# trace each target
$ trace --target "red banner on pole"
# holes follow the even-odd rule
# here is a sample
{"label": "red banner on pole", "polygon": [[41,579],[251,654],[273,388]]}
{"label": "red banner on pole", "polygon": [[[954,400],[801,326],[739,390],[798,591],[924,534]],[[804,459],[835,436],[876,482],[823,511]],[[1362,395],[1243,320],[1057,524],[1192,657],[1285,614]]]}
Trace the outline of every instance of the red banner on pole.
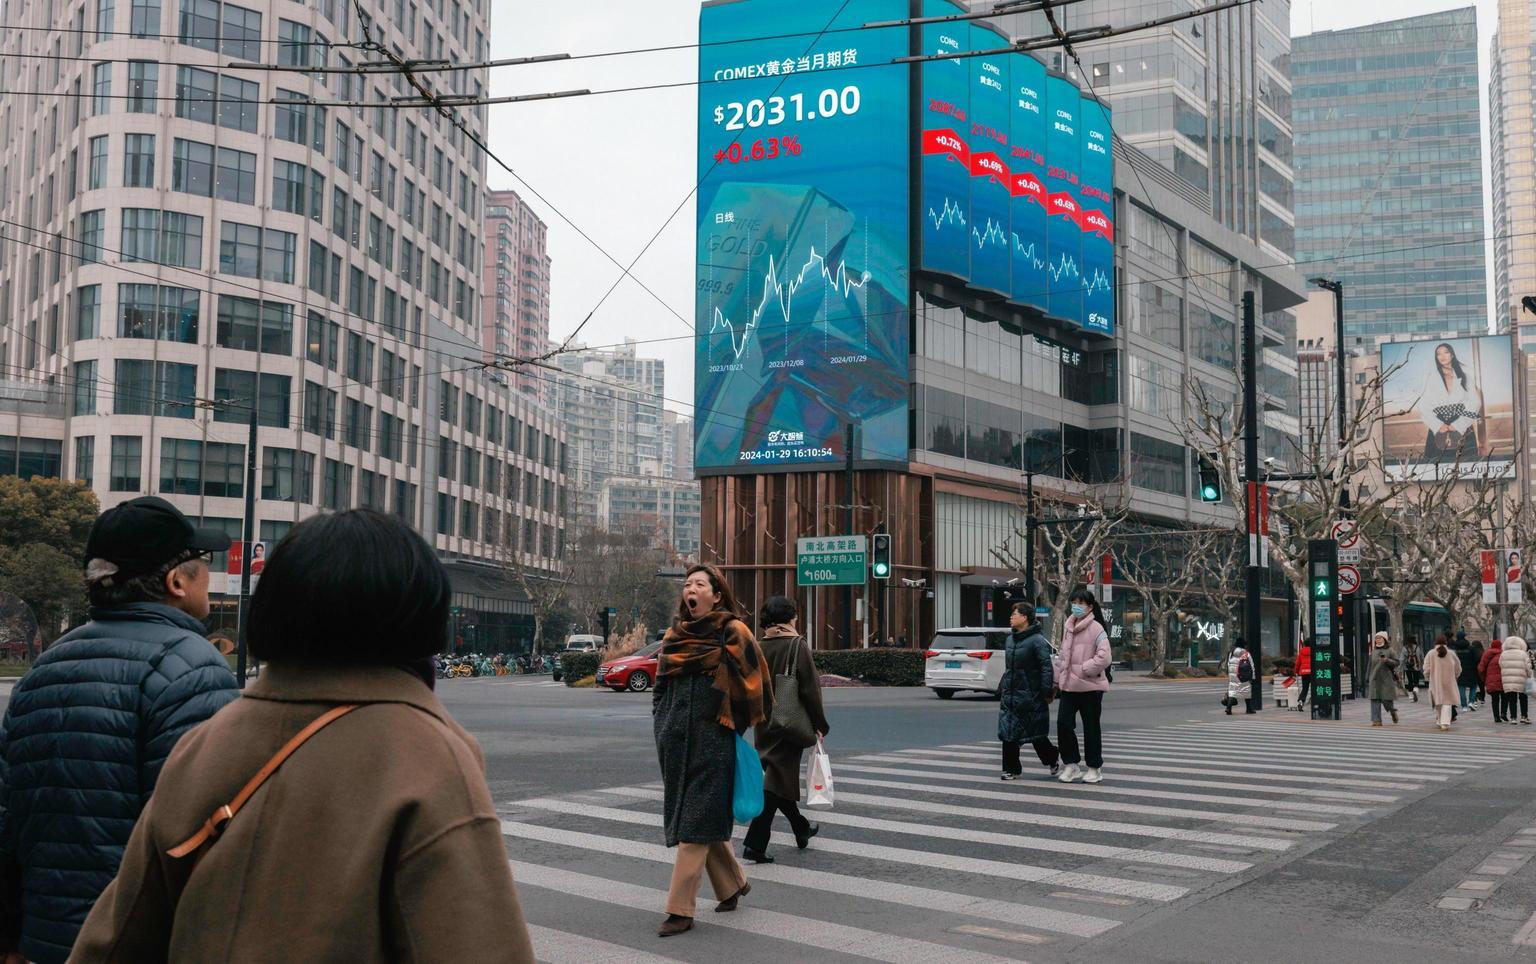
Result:
{"label": "red banner on pole", "polygon": [[1485,604],[1496,604],[1498,600],[1497,588],[1498,572],[1498,554],[1493,550],[1480,550],[1480,559],[1482,598]]}

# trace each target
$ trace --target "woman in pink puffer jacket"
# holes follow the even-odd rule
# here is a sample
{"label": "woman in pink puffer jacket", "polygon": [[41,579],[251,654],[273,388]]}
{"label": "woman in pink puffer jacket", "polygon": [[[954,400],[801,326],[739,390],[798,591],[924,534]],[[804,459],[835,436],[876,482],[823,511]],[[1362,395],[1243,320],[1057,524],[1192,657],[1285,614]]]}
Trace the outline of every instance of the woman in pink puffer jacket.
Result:
{"label": "woman in pink puffer jacket", "polygon": [[[1094,594],[1083,588],[1070,597],[1072,614],[1065,621],[1061,647],[1055,664],[1056,684],[1062,694],[1058,714],[1058,744],[1064,768],[1057,779],[1067,784],[1081,778],[1084,783],[1101,783],[1102,752],[1101,717],[1103,697],[1109,686],[1108,670],[1112,659],[1104,617]],[[1080,766],[1075,718],[1080,714],[1083,720],[1083,736],[1086,771]]]}

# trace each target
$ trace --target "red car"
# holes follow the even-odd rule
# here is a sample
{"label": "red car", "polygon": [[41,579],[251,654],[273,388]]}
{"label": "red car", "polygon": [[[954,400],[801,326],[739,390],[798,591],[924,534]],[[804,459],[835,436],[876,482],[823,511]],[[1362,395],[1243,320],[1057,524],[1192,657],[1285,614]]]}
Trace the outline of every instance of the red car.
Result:
{"label": "red car", "polygon": [[656,656],[661,646],[661,642],[653,642],[635,653],[600,665],[594,678],[597,685],[605,685],[616,691],[628,690],[632,692],[643,692],[650,688],[655,679],[657,668]]}

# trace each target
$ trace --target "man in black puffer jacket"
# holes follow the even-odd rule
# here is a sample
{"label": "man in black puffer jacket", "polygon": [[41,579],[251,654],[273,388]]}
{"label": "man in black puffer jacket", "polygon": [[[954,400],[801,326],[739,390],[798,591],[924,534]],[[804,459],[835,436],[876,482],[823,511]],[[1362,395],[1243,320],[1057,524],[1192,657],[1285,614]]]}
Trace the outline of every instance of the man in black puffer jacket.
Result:
{"label": "man in black puffer jacket", "polygon": [[208,616],[209,553],[227,550],[231,541],[221,532],[196,529],[182,513],[160,498],[142,497],[106,511],[95,524],[85,546],[92,621],[66,634],[45,652],[12,692],[0,737],[0,959],[14,953],[39,964],[65,961],[88,912],[117,872],[127,840],[177,739],[238,696],[236,681],[224,658],[203,635],[202,620]]}

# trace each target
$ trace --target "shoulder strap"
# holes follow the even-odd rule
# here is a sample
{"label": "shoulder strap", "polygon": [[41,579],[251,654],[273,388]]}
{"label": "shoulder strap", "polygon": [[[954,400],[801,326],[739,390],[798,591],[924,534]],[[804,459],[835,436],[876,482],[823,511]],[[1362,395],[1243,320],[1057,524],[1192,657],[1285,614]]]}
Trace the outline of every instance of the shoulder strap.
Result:
{"label": "shoulder strap", "polygon": [[332,708],[308,724],[293,737],[249,780],[229,803],[218,808],[196,833],[180,844],[168,850],[167,854],[173,858],[180,858],[195,852],[206,842],[217,839],[223,828],[254,794],[298,748],[331,723],[358,708],[359,704],[344,704]]}

